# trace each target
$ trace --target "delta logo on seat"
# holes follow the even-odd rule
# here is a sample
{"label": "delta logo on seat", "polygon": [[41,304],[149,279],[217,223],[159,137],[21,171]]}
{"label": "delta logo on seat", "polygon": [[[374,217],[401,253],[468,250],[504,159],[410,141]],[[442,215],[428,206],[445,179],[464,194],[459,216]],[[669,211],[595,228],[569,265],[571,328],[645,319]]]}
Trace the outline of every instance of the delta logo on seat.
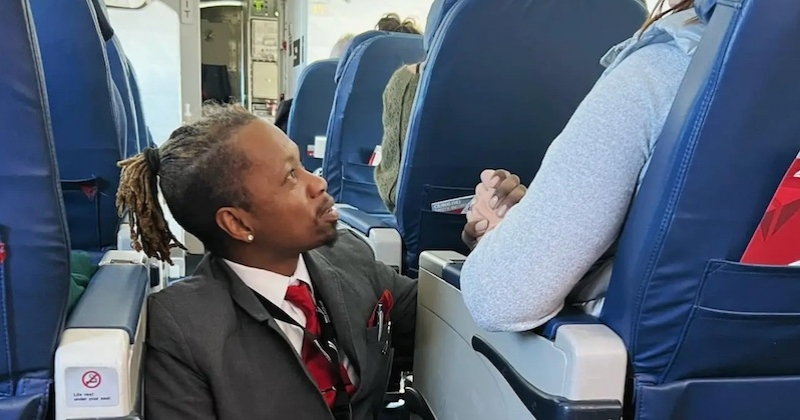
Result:
{"label": "delta logo on seat", "polygon": [[797,239],[800,235],[800,155],[798,155],[791,165],[778,187],[741,260],[742,263],[772,265],[790,265],[800,261],[800,243]]}

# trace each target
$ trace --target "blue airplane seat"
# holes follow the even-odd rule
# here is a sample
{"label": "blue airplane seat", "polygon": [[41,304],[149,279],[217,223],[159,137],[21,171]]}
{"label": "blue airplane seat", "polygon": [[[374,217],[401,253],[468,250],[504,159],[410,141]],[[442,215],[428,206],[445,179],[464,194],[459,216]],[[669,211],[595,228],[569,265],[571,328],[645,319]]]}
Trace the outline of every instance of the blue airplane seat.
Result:
{"label": "blue airplane seat", "polygon": [[343,74],[345,67],[356,48],[366,41],[377,36],[386,35],[390,33],[388,32],[374,30],[370,30],[356,35],[351,41],[344,53],[339,57],[334,77],[336,82],[339,82]]}
{"label": "blue airplane seat", "polygon": [[131,62],[126,58],[127,69],[128,73],[128,79],[130,83],[131,93],[134,103],[134,107],[136,111],[136,117],[140,143],[139,147],[140,151],[152,145],[152,141],[151,134],[147,125],[137,78],[135,71]]}
{"label": "blue airplane seat", "polygon": [[115,204],[115,195],[119,180],[119,168],[115,165],[123,156],[125,137],[125,115],[120,94],[111,78],[108,61],[97,22],[98,18],[88,0],[53,2],[34,0],[31,5],[44,69],[53,131],[72,246],[77,249],[96,252],[116,245],[118,219]]}
{"label": "blue airplane seat", "polygon": [[425,30],[423,36],[423,45],[426,52],[428,52],[433,43],[433,40],[446,16],[453,6],[458,0],[434,0],[429,10],[426,23]]}
{"label": "blue airplane seat", "polygon": [[50,388],[54,373],[53,357],[66,312],[69,283],[69,241],[59,189],[57,167],[52,149],[52,137],[36,37],[26,0],[8,1],[0,15],[0,56],[14,58],[5,62],[0,80],[0,196],[0,245],[0,301],[4,309],[0,312],[0,335],[4,344],[0,351],[0,418],[44,419],[51,401]]}
{"label": "blue airplane seat", "polygon": [[[89,0],[100,36],[107,48],[114,49],[106,51],[111,79],[112,107],[116,124],[120,149],[122,158],[129,156],[128,150],[129,144],[135,144],[131,137],[135,137],[136,128],[131,126],[131,108],[129,98],[129,86],[121,79],[124,73],[120,67],[120,54],[124,55],[119,43],[110,47],[108,46],[116,37],[108,15],[104,0]],[[102,251],[90,251],[102,257]]]}
{"label": "blue airplane seat", "polygon": [[111,75],[115,85],[120,95],[120,99],[126,116],[125,121],[126,129],[122,152],[123,157],[130,157],[140,152],[140,139],[137,112],[138,110],[134,101],[130,78],[130,73],[127,68],[128,64],[123,50],[118,38],[115,36],[105,43]]}
{"label": "blue airplane seat", "polygon": [[[668,117],[621,234],[610,283],[599,319],[570,307],[534,333],[486,333],[471,320],[458,290],[460,270],[457,258],[426,251],[421,258],[420,294],[414,386],[405,399],[423,419],[457,416],[462,419],[503,418],[550,420],[571,418],[686,419],[795,419],[800,408],[795,392],[800,386],[800,307],[800,267],[739,262],[777,188],[800,149],[800,122],[795,115],[800,106],[800,57],[792,53],[800,36],[800,5],[792,0],[698,0],[695,5],[699,18],[708,23]],[[783,203],[782,216],[768,224],[773,231],[797,209],[794,203]]]}
{"label": "blue airplane seat", "polygon": [[[11,0],[0,15],[0,55],[15,58],[6,63],[0,85],[0,198],[0,317],[0,378],[0,419],[98,418],[135,418],[143,411],[136,405],[142,399],[135,380],[141,377],[141,359],[146,323],[141,317],[149,288],[149,273],[145,255],[135,252],[113,251],[106,255],[72,312],[67,317],[67,308],[72,288],[70,274],[70,241],[58,167],[44,72],[37,34],[27,0]],[[93,388],[82,380],[92,377],[99,386],[101,373],[105,388],[96,392],[119,392],[102,404],[82,404],[80,397]]]}
{"label": "blue airplane seat", "polygon": [[[340,218],[342,224],[364,240],[372,247],[376,259],[398,270],[403,270],[403,248],[402,239],[397,231],[397,221],[394,214],[388,213],[382,203],[371,204],[383,213],[368,214],[361,210],[347,205],[339,206]],[[434,37],[448,12],[458,0],[435,0],[430,6],[423,38],[423,44],[424,54],[428,53]],[[374,195],[371,200],[375,200]]]}
{"label": "blue airplane seat", "polygon": [[101,0],[90,0],[93,7],[100,33],[105,43],[110,72],[114,85],[119,94],[114,96],[115,106],[115,112],[118,118],[124,117],[124,126],[118,121],[122,140],[121,146],[122,156],[127,157],[137,154],[140,149],[139,128],[137,122],[137,114],[138,110],[134,104],[129,71],[127,67],[129,64],[121,44],[112,27],[105,2]]}
{"label": "blue airplane seat", "polygon": [[302,163],[306,169],[313,172],[321,166],[321,160],[314,157],[315,136],[325,136],[336,89],[336,83],[334,79],[337,63],[336,59],[315,61],[305,68],[299,78],[298,85],[288,119],[287,134],[299,147]]}
{"label": "blue airplane seat", "polygon": [[395,33],[374,36],[356,47],[345,67],[341,79],[338,84],[329,120],[323,166],[323,174],[328,182],[328,191],[338,203],[349,205],[369,214],[384,214],[388,213],[378,194],[374,179],[374,168],[368,162],[376,146],[380,144],[383,132],[382,119],[382,98],[383,92],[392,74],[403,65],[423,61],[424,55],[421,36]]}
{"label": "blue airplane seat", "polygon": [[796,393],[800,386],[800,303],[793,297],[800,294],[800,268],[739,263],[740,259],[784,174],[800,150],[800,124],[796,112],[800,108],[799,55],[791,54],[800,38],[800,4],[791,0],[755,0],[717,1],[701,0],[695,6],[708,25],[663,130],[654,155],[623,230],[601,320],[619,335],[629,350],[635,417],[651,419],[686,418],[795,418],[800,409]]}
{"label": "blue airplane seat", "polygon": [[[473,194],[480,172],[486,168],[505,168],[519,175],[526,184],[532,179],[546,150],[603,71],[599,61],[609,47],[629,37],[644,21],[647,13],[638,1],[617,0],[600,3],[584,0],[511,1],[459,0],[445,14],[430,46],[429,57],[423,71],[409,126],[398,183],[397,222],[406,249],[405,262],[409,274],[415,275],[420,252],[429,249],[443,249],[467,252],[459,236],[466,220],[463,215],[434,212],[432,203]],[[498,28],[493,31],[475,31],[480,27]]]}
{"label": "blue airplane seat", "polygon": [[109,75],[111,99],[111,110],[114,120],[114,126],[116,129],[116,133],[119,152],[121,157],[124,158],[127,145],[128,137],[127,116],[124,102],[122,94],[112,77],[110,71],[110,63],[109,66]]}
{"label": "blue airplane seat", "polygon": [[157,147],[157,146],[153,139],[151,131],[150,132],[149,127],[147,133],[148,145],[149,147],[153,147],[153,148]]}

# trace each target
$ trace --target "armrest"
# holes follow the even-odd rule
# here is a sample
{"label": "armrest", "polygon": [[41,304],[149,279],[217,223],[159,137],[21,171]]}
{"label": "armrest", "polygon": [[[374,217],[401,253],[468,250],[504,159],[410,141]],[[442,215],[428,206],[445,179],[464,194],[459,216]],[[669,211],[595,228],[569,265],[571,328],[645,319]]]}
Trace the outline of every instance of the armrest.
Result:
{"label": "armrest", "polygon": [[[427,398],[428,405],[439,416],[456,412],[461,416],[478,411],[485,417],[503,412],[506,418],[527,418],[530,407],[531,395],[538,395],[526,386],[534,386],[540,397],[555,396],[550,409],[565,410],[561,404],[572,410],[570,402],[581,401],[577,406],[585,407],[584,402],[601,402],[601,408],[609,401],[623,401],[627,363],[627,351],[621,339],[609,328],[588,315],[576,314],[577,308],[565,310],[560,320],[552,322],[554,339],[533,333],[489,333],[480,329],[471,317],[456,283],[465,257],[452,251],[426,251],[421,254],[418,301],[414,387]],[[468,397],[472,392],[492,398],[491,402],[475,403]],[[465,405],[454,408],[461,399]],[[465,378],[470,378],[469,384],[464,383]],[[482,345],[481,339],[491,346]]]}
{"label": "armrest", "polygon": [[57,419],[135,419],[140,406],[142,383],[142,363],[146,326],[146,299],[149,289],[149,266],[142,254],[132,251],[110,251],[103,258],[98,269],[69,318],[60,338],[55,357],[55,410]]}
{"label": "armrest", "polygon": [[566,306],[558,315],[540,327],[534,330],[534,332],[546,338],[553,340],[556,338],[557,331],[561,326],[568,325],[582,325],[601,324],[601,321],[597,318],[582,311],[578,308],[571,306]]}
{"label": "armrest", "polygon": [[113,250],[105,253],[102,257],[97,266],[116,265],[137,265],[148,266],[149,260],[147,256],[143,252],[131,250]]}
{"label": "armrest", "polygon": [[[142,251],[126,250],[121,250],[117,250],[109,251],[104,254],[98,265],[102,266],[106,265],[137,264],[147,267],[149,271],[149,275],[150,287],[161,289],[160,288],[166,285],[166,272],[164,268],[164,264],[154,259],[148,258]],[[173,248],[171,252],[173,261],[176,265],[184,266],[184,258],[183,254],[178,255],[177,251],[184,252],[178,248]]]}
{"label": "armrest", "polygon": [[364,235],[369,235],[371,230],[377,228],[388,228],[395,229],[389,223],[375,216],[366,213],[358,209],[350,207],[336,207],[340,217],[340,221],[346,224]]}
{"label": "armrest", "polygon": [[403,265],[403,243],[399,233],[393,224],[393,215],[387,214],[385,218],[368,214],[351,206],[337,205],[337,210],[340,216],[340,224],[370,245],[373,251],[375,259],[399,271]]}
{"label": "armrest", "polygon": [[141,420],[142,418],[140,415],[133,413],[126,416],[118,417],[113,417],[91,418],[75,418],[69,420]]}
{"label": "armrest", "polygon": [[620,401],[612,400],[572,401],[565,398],[551,395],[542,391],[530,383],[521,375],[514,368],[495,348],[484,339],[478,336],[472,336],[472,346],[475,351],[483,355],[500,373],[506,380],[512,389],[535,418],[540,419],[565,420],[603,420],[617,418],[622,418],[622,406]]}
{"label": "armrest", "polygon": [[[466,257],[455,252],[449,251],[428,251],[422,254],[420,261],[420,266],[432,274],[442,279],[447,283],[460,290],[460,273]],[[571,325],[600,324],[601,322],[595,317],[585,313],[578,308],[570,306],[566,306],[557,316],[549,321],[544,325],[534,330],[534,332],[548,339],[555,339],[558,328],[564,325]]]}
{"label": "armrest", "polygon": [[447,283],[452,285],[460,290],[460,273],[463,266],[463,262],[455,262],[446,265],[442,271],[442,277]]}
{"label": "armrest", "polygon": [[137,327],[145,298],[149,285],[149,273],[146,267],[139,264],[109,264],[100,266],[74,309],[67,322],[66,329],[116,329],[126,331],[130,344],[134,343]]}
{"label": "armrest", "polygon": [[424,270],[437,277],[441,278],[446,282],[460,291],[460,272],[467,257],[455,251],[424,251],[420,257],[420,261],[419,265],[420,269]]}

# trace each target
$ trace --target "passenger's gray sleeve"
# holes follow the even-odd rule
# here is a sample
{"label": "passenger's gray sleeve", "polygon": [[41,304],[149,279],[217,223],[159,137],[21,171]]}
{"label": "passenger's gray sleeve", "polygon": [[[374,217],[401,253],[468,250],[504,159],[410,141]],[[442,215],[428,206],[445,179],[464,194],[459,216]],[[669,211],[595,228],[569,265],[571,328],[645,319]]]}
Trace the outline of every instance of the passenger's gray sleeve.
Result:
{"label": "passenger's gray sleeve", "polygon": [[461,277],[461,287],[466,304],[478,324],[488,331],[526,331],[545,323],[563,307],[566,296],[588,270],[614,242],[619,233],[644,165],[660,132],[690,58],[675,48],[665,44],[645,47],[631,55],[597,84],[580,105],[563,131],[552,143],[526,195],[494,230],[486,234],[464,264]]}

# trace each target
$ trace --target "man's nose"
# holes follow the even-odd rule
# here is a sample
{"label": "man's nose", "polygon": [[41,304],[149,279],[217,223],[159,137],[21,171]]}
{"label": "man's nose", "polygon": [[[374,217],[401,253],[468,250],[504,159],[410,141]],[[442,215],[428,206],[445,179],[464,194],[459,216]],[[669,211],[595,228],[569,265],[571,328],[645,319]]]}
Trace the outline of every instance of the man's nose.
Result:
{"label": "man's nose", "polygon": [[314,175],[309,173],[310,176],[308,184],[309,188],[309,192],[312,197],[316,197],[323,194],[327,191],[327,181],[323,177]]}

